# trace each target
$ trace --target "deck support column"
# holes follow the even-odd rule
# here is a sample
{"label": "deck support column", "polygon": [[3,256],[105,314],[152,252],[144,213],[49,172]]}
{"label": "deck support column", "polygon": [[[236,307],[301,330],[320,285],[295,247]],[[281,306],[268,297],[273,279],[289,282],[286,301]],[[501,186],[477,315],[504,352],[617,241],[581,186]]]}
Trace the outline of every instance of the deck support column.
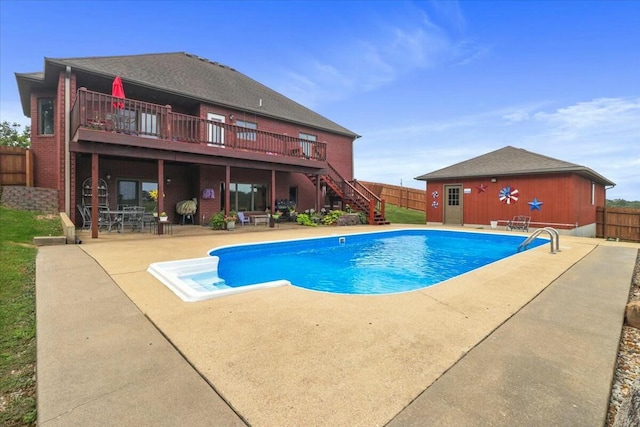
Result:
{"label": "deck support column", "polygon": [[321,208],[323,207],[321,199],[322,195],[321,188],[321,175],[317,173],[316,178],[316,195],[315,200],[316,198],[316,209],[315,207],[316,212],[320,212]]}
{"label": "deck support column", "polygon": [[270,208],[270,212],[273,216],[276,210],[276,183],[275,176],[276,174],[274,169],[272,169],[271,172],[271,181]]}
{"label": "deck support column", "polygon": [[225,196],[224,194],[225,200],[225,216],[229,215],[230,209],[230,179],[231,181],[230,174],[230,166],[226,164],[225,169]]}
{"label": "deck support column", "polygon": [[[164,210],[164,160],[160,159],[158,161],[158,201],[157,199],[158,207],[158,215],[166,210]],[[163,224],[159,220],[158,216],[158,235],[164,234]]]}
{"label": "deck support column", "polygon": [[92,185],[91,194],[92,194],[91,201],[91,238],[98,238],[99,230],[98,231],[99,223],[99,217],[98,196],[97,198],[98,190],[99,168],[99,155],[96,153],[92,153],[91,158],[91,187]]}

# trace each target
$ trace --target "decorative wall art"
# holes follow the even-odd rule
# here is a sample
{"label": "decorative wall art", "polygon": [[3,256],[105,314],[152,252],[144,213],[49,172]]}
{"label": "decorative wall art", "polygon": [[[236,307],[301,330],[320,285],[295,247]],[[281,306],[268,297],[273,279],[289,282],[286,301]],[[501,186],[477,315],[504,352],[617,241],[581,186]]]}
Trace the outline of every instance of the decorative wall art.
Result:
{"label": "decorative wall art", "polygon": [[499,200],[504,204],[513,204],[517,202],[518,200],[518,190],[514,188],[513,189],[509,186],[506,186],[501,189],[499,193]]}
{"label": "decorative wall art", "polygon": [[202,193],[202,198],[205,199],[214,199],[215,197],[215,193],[214,189],[210,188],[205,188]]}
{"label": "decorative wall art", "polygon": [[530,209],[531,211],[536,210],[541,210],[541,206],[543,203],[543,202],[536,200],[538,199],[534,197],[533,201],[527,203],[530,205]]}
{"label": "decorative wall art", "polygon": [[484,184],[480,184],[480,185],[476,187],[478,189],[478,193],[482,193],[486,192],[486,191],[488,187]]}

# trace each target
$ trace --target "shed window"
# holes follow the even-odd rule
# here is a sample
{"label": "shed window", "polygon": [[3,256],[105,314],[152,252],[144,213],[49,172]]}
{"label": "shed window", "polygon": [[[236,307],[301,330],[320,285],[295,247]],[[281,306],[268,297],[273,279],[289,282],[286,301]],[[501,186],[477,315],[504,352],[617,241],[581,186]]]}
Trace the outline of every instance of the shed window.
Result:
{"label": "shed window", "polygon": [[448,206],[459,206],[460,204],[460,189],[456,187],[452,188],[448,188],[447,201]]}

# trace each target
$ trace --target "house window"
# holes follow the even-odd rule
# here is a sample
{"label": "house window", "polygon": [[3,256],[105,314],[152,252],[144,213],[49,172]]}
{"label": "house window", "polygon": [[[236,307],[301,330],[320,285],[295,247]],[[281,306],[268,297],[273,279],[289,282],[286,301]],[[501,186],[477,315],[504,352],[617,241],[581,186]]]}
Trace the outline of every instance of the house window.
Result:
{"label": "house window", "polygon": [[131,134],[137,133],[137,116],[135,110],[125,109],[118,109],[113,117],[115,126],[118,131],[126,133]]}
{"label": "house window", "polygon": [[317,136],[315,135],[303,133],[299,133],[300,143],[301,148],[303,153],[306,157],[312,157],[312,153],[313,143],[317,141]]}
{"label": "house window", "polygon": [[230,183],[230,197],[231,203],[230,210],[241,211],[263,211],[267,209],[268,189],[268,185],[259,184],[237,183]]}
{"label": "house window", "polygon": [[141,112],[140,115],[140,133],[143,135],[153,136],[154,137],[158,135],[158,123],[157,114]]}
{"label": "house window", "polygon": [[[256,141],[256,133],[249,131],[237,131],[237,139],[243,139],[252,141]],[[241,120],[237,120],[236,123],[237,126],[249,129],[257,129],[257,123],[246,121]]]}
{"label": "house window", "polygon": [[157,202],[152,199],[149,195],[150,190],[158,190],[158,183],[153,181],[128,180],[124,179],[117,182],[117,200],[118,208],[122,208],[124,206],[144,206],[146,212],[153,212],[157,206]]}
{"label": "house window", "polygon": [[38,133],[41,135],[53,135],[54,131],[54,100],[51,98],[43,98],[38,100]]}
{"label": "house window", "polygon": [[289,187],[289,201],[293,203],[293,204],[297,204],[298,196],[298,187],[296,186],[291,186],[293,187]]}

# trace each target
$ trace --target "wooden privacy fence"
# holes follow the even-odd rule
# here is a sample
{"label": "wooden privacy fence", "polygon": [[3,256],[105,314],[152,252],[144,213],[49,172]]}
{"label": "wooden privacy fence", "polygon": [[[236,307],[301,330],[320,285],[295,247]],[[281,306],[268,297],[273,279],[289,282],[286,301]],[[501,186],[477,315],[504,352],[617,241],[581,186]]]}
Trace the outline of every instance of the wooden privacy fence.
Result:
{"label": "wooden privacy fence", "polygon": [[0,146],[0,185],[10,186],[15,185],[33,187],[33,163],[31,150],[25,148],[15,147]]}
{"label": "wooden privacy fence", "polygon": [[422,190],[386,184],[362,181],[358,181],[368,188],[372,192],[387,203],[407,208],[425,212],[426,191]]}
{"label": "wooden privacy fence", "polygon": [[627,241],[640,242],[640,209],[624,208],[612,208],[596,207],[596,237],[611,239],[618,239]]}

